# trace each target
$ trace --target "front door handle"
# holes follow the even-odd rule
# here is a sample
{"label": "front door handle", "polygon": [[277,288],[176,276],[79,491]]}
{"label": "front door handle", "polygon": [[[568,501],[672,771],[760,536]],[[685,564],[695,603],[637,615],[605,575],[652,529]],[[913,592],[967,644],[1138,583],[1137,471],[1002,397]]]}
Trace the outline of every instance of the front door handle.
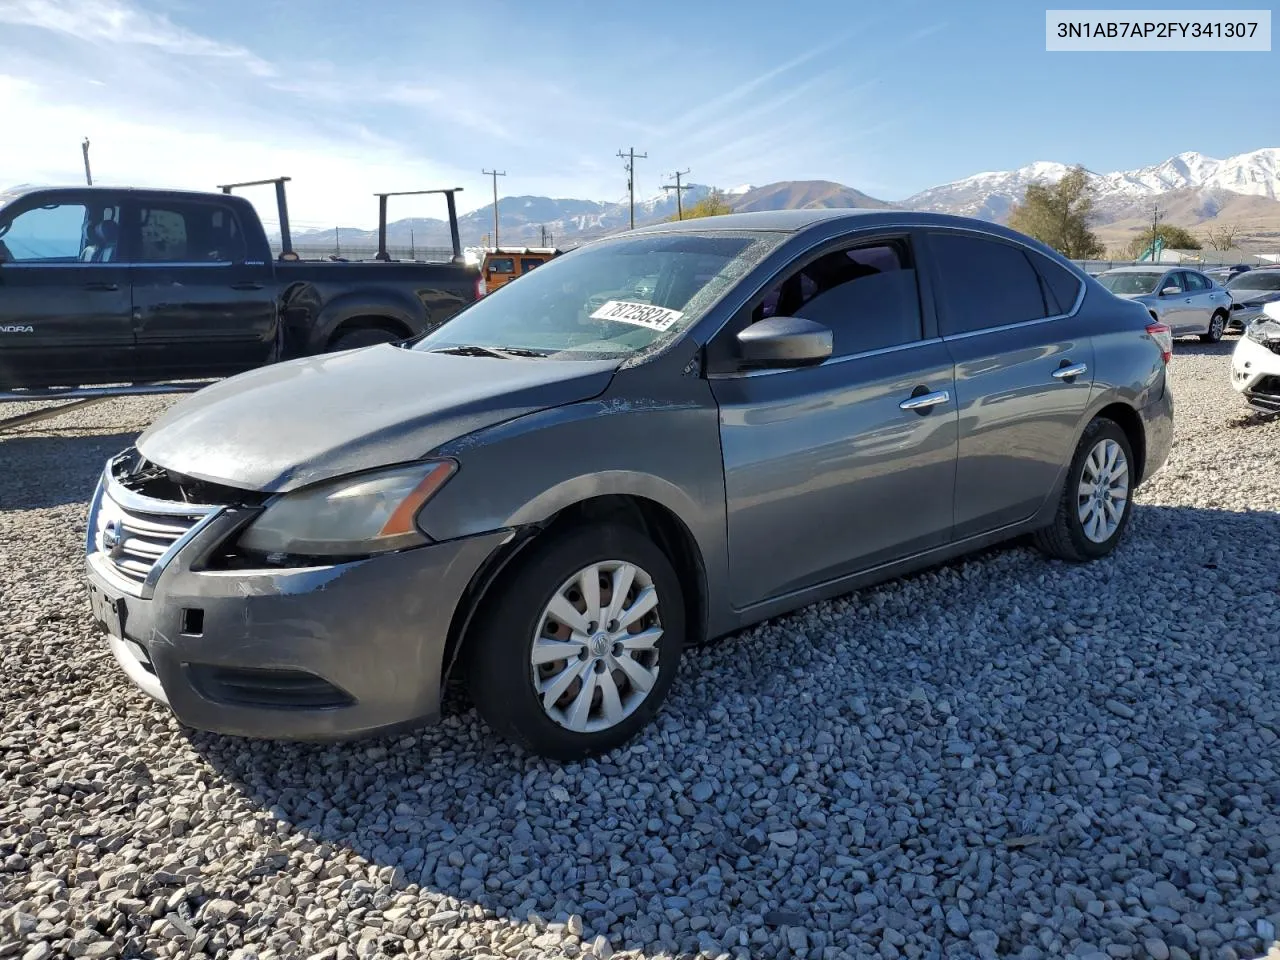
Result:
{"label": "front door handle", "polygon": [[117,291],[119,287],[118,283],[106,282],[92,282],[84,284],[84,289],[94,291]]}
{"label": "front door handle", "polygon": [[259,290],[263,288],[263,284],[259,282],[246,281],[231,284],[231,289],[238,290]]}
{"label": "front door handle", "polygon": [[1087,371],[1087,365],[1083,363],[1079,363],[1060,367],[1051,374],[1055,379],[1062,380],[1070,380],[1080,376]]}
{"label": "front door handle", "polygon": [[949,402],[950,398],[949,392],[945,390],[914,395],[898,404],[903,411],[915,411],[921,413],[927,413],[932,407]]}
{"label": "front door handle", "polygon": [[1187,298],[1183,301],[1186,303],[1193,303],[1192,298]]}

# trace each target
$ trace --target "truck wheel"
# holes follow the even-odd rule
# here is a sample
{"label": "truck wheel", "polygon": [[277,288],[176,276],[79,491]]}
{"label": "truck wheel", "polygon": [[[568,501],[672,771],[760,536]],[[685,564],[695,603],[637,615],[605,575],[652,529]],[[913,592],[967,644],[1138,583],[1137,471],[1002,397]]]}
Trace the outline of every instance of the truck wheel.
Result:
{"label": "truck wheel", "polygon": [[364,347],[379,344],[395,342],[402,339],[397,333],[381,328],[359,328],[339,334],[329,345],[327,352],[336,352]]}
{"label": "truck wheel", "polygon": [[533,546],[512,573],[493,585],[479,601],[479,616],[466,646],[468,684],[479,714],[494,732],[535,754],[562,761],[596,755],[625,743],[651,720],[660,707],[676,675],[685,639],[684,600],[679,579],[663,551],[642,533],[628,526],[611,523],[578,527]]}

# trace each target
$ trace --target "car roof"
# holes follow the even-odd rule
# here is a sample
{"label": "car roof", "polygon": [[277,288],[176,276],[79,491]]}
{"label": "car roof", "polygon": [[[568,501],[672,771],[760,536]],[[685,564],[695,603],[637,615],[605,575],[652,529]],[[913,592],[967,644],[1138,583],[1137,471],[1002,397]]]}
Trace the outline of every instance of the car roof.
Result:
{"label": "car roof", "polygon": [[1178,264],[1157,264],[1159,263],[1148,266],[1125,266],[1109,268],[1105,273],[1133,273],[1164,272],[1177,269],[1192,269]]}
{"label": "car roof", "polygon": [[766,231],[799,233],[813,227],[844,221],[849,227],[881,224],[914,227],[939,226],[974,230],[1039,246],[1038,242],[997,223],[972,217],[890,208],[809,208],[756,211],[657,223],[611,235],[610,239],[621,236],[675,232]]}

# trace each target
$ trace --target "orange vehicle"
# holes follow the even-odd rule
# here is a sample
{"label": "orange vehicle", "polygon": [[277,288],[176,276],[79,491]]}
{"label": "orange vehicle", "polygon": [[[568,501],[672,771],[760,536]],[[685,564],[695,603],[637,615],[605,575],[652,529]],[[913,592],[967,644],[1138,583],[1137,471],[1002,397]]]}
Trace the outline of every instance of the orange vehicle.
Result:
{"label": "orange vehicle", "polygon": [[481,296],[491,292],[562,253],[558,248],[540,247],[500,247],[486,251],[481,267]]}

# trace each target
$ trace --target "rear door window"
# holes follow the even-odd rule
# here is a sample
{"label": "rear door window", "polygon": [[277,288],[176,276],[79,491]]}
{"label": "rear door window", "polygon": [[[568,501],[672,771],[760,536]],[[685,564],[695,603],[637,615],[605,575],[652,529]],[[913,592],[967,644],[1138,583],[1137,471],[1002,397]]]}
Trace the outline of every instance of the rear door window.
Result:
{"label": "rear door window", "polygon": [[187,203],[179,201],[143,201],[137,208],[137,261],[153,263],[211,263],[243,261],[248,256],[244,236],[234,212],[229,208],[210,203]]}
{"label": "rear door window", "polygon": [[930,233],[929,245],[938,282],[937,301],[942,336],[953,336],[1042,318],[1056,314],[1049,312],[1040,278],[1023,247],[996,239],[955,232]]}
{"label": "rear door window", "polygon": [[1070,313],[1074,306],[1083,284],[1077,276],[1061,265],[1034,251],[1028,251],[1028,255],[1043,283],[1043,290],[1050,315],[1064,315]]}
{"label": "rear door window", "polygon": [[1187,287],[1189,291],[1200,291],[1209,289],[1210,285],[1203,276],[1194,272],[1188,271],[1184,273],[1187,281]]}

